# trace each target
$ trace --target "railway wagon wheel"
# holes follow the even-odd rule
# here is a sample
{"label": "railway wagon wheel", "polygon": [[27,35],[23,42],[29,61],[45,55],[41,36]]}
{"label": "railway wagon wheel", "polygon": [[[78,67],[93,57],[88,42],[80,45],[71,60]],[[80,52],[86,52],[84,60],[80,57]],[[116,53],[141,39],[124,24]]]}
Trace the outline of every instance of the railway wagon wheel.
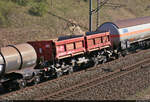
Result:
{"label": "railway wagon wheel", "polygon": [[106,63],[108,60],[109,59],[105,56],[103,56],[103,58],[102,63]]}
{"label": "railway wagon wheel", "polygon": [[127,54],[127,51],[125,50],[126,51],[122,51],[121,53],[124,58]]}
{"label": "railway wagon wheel", "polygon": [[27,83],[27,81],[23,79],[22,79],[18,81],[19,85],[20,90],[21,89],[26,87]]}
{"label": "railway wagon wheel", "polygon": [[10,84],[6,83],[2,83],[2,85],[5,91],[8,92],[12,91],[12,88],[10,88]]}
{"label": "railway wagon wheel", "polygon": [[68,74],[72,74],[74,72],[74,68],[72,67],[70,67],[68,71]]}
{"label": "railway wagon wheel", "polygon": [[96,57],[94,60],[94,66],[96,67],[99,63],[98,59]]}
{"label": "railway wagon wheel", "polygon": [[117,59],[120,57],[121,57],[121,53],[116,53],[118,54],[114,54],[116,60]]}
{"label": "railway wagon wheel", "polygon": [[62,76],[64,74],[60,71],[59,71],[57,72],[56,73],[56,77],[58,78]]}
{"label": "railway wagon wheel", "polygon": [[99,63],[98,59],[94,56],[92,59],[92,63],[94,67],[95,66],[96,67]]}
{"label": "railway wagon wheel", "polygon": [[40,83],[41,79],[40,76],[35,76],[34,79],[34,84],[36,84]]}

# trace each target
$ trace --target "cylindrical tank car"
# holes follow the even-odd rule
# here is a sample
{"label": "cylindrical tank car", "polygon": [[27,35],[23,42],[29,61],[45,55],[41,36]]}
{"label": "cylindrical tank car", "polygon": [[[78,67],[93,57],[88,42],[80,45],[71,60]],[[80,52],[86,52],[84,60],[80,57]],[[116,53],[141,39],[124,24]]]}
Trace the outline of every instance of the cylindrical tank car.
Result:
{"label": "cylindrical tank car", "polygon": [[98,28],[97,27],[97,31],[102,32],[110,32],[111,38],[113,45],[114,48],[119,48],[122,43],[122,45],[126,44],[125,45],[123,49],[126,49],[127,48],[129,43],[133,43],[145,40],[150,38],[150,16],[146,17],[143,17],[134,19],[122,20],[114,22],[107,22],[103,24]]}

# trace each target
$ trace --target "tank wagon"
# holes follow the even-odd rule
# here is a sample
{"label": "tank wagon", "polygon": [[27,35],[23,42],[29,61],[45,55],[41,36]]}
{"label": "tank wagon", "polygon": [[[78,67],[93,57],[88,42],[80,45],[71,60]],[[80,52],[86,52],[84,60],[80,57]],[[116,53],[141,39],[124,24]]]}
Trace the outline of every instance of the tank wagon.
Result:
{"label": "tank wagon", "polygon": [[[6,87],[9,84],[11,84],[15,82],[13,81],[17,81],[17,80],[14,80],[17,78],[18,79],[18,82],[20,78],[21,80],[23,76],[22,75],[21,77],[21,73],[23,75],[26,69],[30,69],[28,70],[34,69],[35,65],[36,66],[37,55],[34,49],[31,45],[27,43],[22,43],[24,44],[12,45],[8,45],[7,47],[3,47],[1,48],[0,59],[0,78],[3,80],[0,80],[2,84],[3,83]],[[19,74],[14,74],[14,72],[19,73],[20,73],[20,76]],[[26,75],[28,74],[30,73],[26,73]]]}
{"label": "tank wagon", "polygon": [[85,34],[60,37],[59,36],[58,40],[38,41],[30,41],[26,43],[22,44],[14,45],[10,45],[1,48],[0,59],[0,82],[5,88],[10,89],[13,87],[19,86],[21,88],[26,86],[26,84],[32,82],[36,84],[40,82],[40,80],[44,78],[59,77],[64,74],[69,74],[75,71],[79,68],[86,68],[90,66],[90,65],[95,66],[100,63],[104,63],[108,61],[113,58],[114,59],[118,58],[120,55],[125,56],[127,51],[134,48],[144,48],[150,46],[149,42],[150,36],[150,17],[143,17],[134,19],[124,20],[113,22],[107,22],[98,27],[96,31],[92,32],[88,32]]}
{"label": "tank wagon", "polygon": [[8,45],[7,47],[3,47],[1,48],[0,61],[0,78],[1,78],[0,82],[5,88],[10,89],[11,89],[18,86],[21,88],[25,87],[27,83],[28,83],[32,82],[36,84],[40,82],[41,78],[59,77],[64,74],[69,73],[71,73],[76,70],[80,67],[86,67],[90,61],[94,64],[96,65],[100,62],[106,62],[108,57],[110,53],[109,51],[111,47],[110,37],[109,32],[100,33],[98,32],[92,32],[87,34],[86,36],[82,35],[67,36],[63,37],[59,37],[58,40],[38,41],[31,41],[23,44],[13,45]]}
{"label": "tank wagon", "polygon": [[150,40],[149,42],[150,34],[150,18],[149,16],[147,17],[136,18],[134,19],[122,20],[114,22],[107,22],[103,24],[99,27],[98,26],[97,31],[102,32],[108,32],[109,30],[110,34],[112,41],[114,49],[120,50],[124,50],[131,47],[135,48],[135,46],[149,46]]}

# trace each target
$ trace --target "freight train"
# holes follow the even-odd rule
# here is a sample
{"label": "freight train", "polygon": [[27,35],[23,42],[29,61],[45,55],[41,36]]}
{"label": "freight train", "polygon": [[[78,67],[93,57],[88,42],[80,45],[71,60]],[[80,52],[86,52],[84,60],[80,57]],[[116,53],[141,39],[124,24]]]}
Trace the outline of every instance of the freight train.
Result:
{"label": "freight train", "polygon": [[95,66],[100,63],[106,63],[110,58],[117,59],[120,55],[125,56],[129,50],[137,48],[150,47],[150,17],[140,17],[142,18],[131,19],[114,22],[107,22],[98,27],[96,31],[92,32],[88,32],[85,34],[68,36],[60,37],[56,40],[40,41],[31,41],[26,43],[15,45],[10,45],[1,48],[0,55],[0,81],[1,85],[8,89],[14,88],[14,87],[18,86],[21,88],[25,87],[27,83],[32,82],[36,84],[39,83],[42,78],[56,77],[60,77],[62,75],[66,73],[73,73],[76,69],[89,66],[89,63]]}

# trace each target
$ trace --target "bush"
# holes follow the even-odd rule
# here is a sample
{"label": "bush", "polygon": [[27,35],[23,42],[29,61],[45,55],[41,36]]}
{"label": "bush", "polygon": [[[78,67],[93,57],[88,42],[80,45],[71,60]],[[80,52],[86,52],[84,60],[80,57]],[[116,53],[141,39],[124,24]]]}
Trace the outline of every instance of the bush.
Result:
{"label": "bush", "polygon": [[12,3],[10,2],[0,1],[0,26],[4,26],[8,25],[9,21],[8,20],[9,14],[11,13],[12,9]]}
{"label": "bush", "polygon": [[44,2],[39,2],[37,3],[33,3],[31,8],[29,9],[29,13],[32,15],[39,16],[43,16],[48,10],[47,4]]}
{"label": "bush", "polygon": [[17,3],[18,5],[25,6],[28,4],[29,0],[10,0],[13,2]]}

